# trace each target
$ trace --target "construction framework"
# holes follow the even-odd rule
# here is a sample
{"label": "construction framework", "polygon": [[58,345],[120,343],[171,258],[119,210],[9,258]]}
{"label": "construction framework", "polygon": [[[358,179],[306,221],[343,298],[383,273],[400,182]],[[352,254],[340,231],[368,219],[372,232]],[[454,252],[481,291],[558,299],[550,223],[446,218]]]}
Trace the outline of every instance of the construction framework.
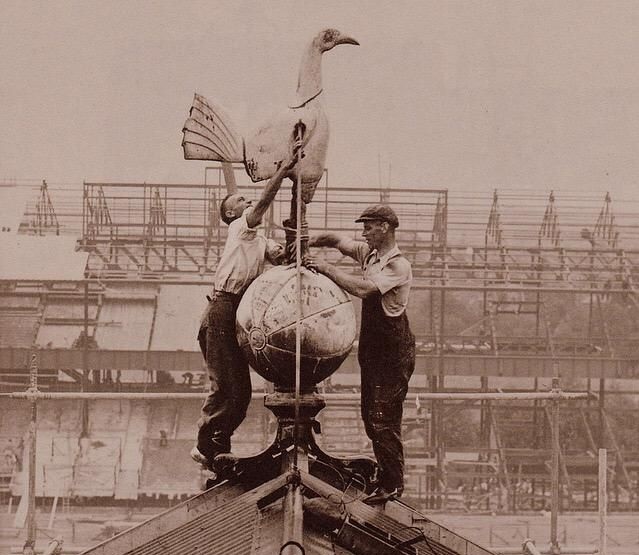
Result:
{"label": "construction framework", "polygon": [[[581,422],[588,445],[578,454],[563,453],[561,464],[566,506],[576,507],[577,488],[584,497],[583,506],[590,506],[588,482],[596,472],[586,453],[605,446],[612,450],[616,491],[623,491],[632,507],[636,502],[635,472],[639,469],[639,448],[625,447],[618,442],[606,381],[639,378],[639,354],[629,336],[612,326],[618,315],[637,314],[636,282],[639,277],[639,231],[630,202],[621,215],[614,214],[611,196],[584,201],[578,196],[547,195],[495,190],[487,205],[478,196],[452,195],[445,189],[399,189],[329,188],[326,175],[309,210],[310,229],[333,230],[357,236],[354,220],[364,205],[382,200],[393,204],[400,217],[399,246],[412,263],[415,280],[413,297],[419,299],[417,374],[426,379],[415,386],[420,395],[445,393],[458,388],[456,377],[475,377],[480,381],[473,392],[488,394],[495,389],[494,381],[508,377],[529,379],[535,391],[545,379],[559,378],[565,383],[581,380],[590,396],[568,412]],[[67,294],[84,303],[84,317],[79,319],[88,339],[100,323],[98,308],[103,291],[117,284],[201,285],[209,283],[226,235],[216,215],[218,203],[227,190],[222,167],[208,168],[206,185],[84,183],[80,247],[90,253],[85,281],[72,285]],[[500,410],[487,399],[461,402],[435,397],[428,401],[429,439],[425,457],[431,462],[426,496],[428,507],[440,507],[449,502],[457,479],[480,483],[492,475],[505,487],[511,508],[544,505],[548,486],[547,460],[551,442],[551,418],[540,402],[527,400]],[[198,352],[93,349],[88,340],[72,348],[42,348],[38,353],[41,373],[54,375],[62,368],[76,369],[76,390],[108,388],[109,384],[88,383],[91,369],[169,371],[200,372],[203,365]],[[479,411],[478,464],[451,464],[447,453],[446,422],[464,410]],[[557,333],[554,311],[561,296],[587,308],[580,334]],[[25,375],[33,345],[19,347],[0,345],[0,366],[4,374]],[[0,298],[29,293],[45,299],[66,283],[21,281],[0,283]],[[267,217],[267,234],[282,238],[281,222],[289,204],[285,189]],[[506,437],[518,426],[533,429],[527,449],[511,447]],[[462,303],[472,305],[476,314],[462,326],[454,314]],[[331,261],[351,269],[351,261],[327,252]],[[344,372],[357,373],[355,359],[347,360]],[[255,185],[239,184],[239,188],[255,195]],[[162,384],[152,383],[144,386],[162,390]],[[573,475],[583,484],[573,488]],[[58,228],[64,232],[62,217]]]}
{"label": "construction framework", "polygon": [[[29,372],[30,385],[27,391],[1,394],[4,397],[29,401],[31,408],[28,443],[29,443],[27,531],[25,547],[34,548],[37,534],[36,523],[36,444],[38,412],[37,407],[38,401],[54,399],[77,399],[85,401],[92,399],[166,399],[202,397],[196,394],[154,393],[134,393],[128,394],[107,392],[97,393],[80,393],[76,392],[58,393],[43,393],[38,388],[38,365],[37,356],[33,354],[30,361]],[[552,438],[551,461],[551,503],[550,544],[553,552],[560,553],[560,547],[558,533],[558,517],[561,509],[560,492],[560,472],[561,452],[559,434],[559,406],[561,401],[581,399],[587,398],[589,394],[564,392],[558,389],[558,380],[554,379],[552,391],[528,393],[439,393],[423,394],[424,399],[439,402],[443,400],[479,401],[483,402],[517,400],[549,401],[548,409],[551,420]],[[354,401],[353,395],[330,395],[338,399]],[[475,548],[472,545],[464,548],[463,553]],[[457,543],[464,545],[465,540],[461,537]],[[299,532],[301,538],[301,522]]]}

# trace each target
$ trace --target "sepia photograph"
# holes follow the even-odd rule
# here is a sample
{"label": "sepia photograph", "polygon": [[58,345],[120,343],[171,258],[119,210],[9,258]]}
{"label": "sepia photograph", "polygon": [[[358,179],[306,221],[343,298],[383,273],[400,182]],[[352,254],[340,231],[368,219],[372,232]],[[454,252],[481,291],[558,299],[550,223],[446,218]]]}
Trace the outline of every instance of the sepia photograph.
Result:
{"label": "sepia photograph", "polygon": [[276,0],[0,1],[0,427],[0,555],[634,555],[639,552],[639,67],[639,2],[632,0]]}

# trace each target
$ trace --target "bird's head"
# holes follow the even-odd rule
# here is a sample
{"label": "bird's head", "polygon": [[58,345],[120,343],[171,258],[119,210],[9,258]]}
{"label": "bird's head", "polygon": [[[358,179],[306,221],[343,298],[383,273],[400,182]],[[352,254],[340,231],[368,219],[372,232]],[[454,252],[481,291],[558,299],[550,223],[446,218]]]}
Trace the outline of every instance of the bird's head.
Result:
{"label": "bird's head", "polygon": [[359,43],[354,39],[348,36],[344,35],[339,31],[335,29],[327,29],[320,32],[313,41],[314,46],[318,48],[320,52],[326,52],[338,45],[343,44],[359,45]]}

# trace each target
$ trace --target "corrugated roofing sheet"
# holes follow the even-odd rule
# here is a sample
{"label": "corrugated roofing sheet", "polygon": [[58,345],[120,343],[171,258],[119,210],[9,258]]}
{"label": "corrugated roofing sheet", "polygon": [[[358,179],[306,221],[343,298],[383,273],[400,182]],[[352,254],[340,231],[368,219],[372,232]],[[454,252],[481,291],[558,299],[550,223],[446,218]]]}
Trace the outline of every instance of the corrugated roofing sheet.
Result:
{"label": "corrugated roofing sheet", "polygon": [[182,555],[205,554],[246,555],[250,554],[257,511],[256,502],[247,502],[243,496],[227,504],[223,510],[209,512],[168,533],[159,536],[153,541],[139,548],[131,550],[127,555],[148,555],[161,554]]}
{"label": "corrugated roofing sheet", "polygon": [[[260,511],[256,518],[256,526],[251,555],[269,555],[278,554],[282,546],[284,523],[283,500],[280,498]],[[325,534],[304,524],[303,537],[305,555],[353,555],[351,551],[333,545],[332,540]]]}
{"label": "corrugated roofing sheet", "polygon": [[281,476],[248,492],[242,493],[238,487],[226,482],[215,488],[192,498],[133,528],[84,552],[93,555],[189,555],[194,554],[209,555],[218,554],[233,555],[250,554],[258,512],[257,502],[266,495],[279,488],[285,483],[285,477]]}
{"label": "corrugated roofing sheet", "polygon": [[[95,555],[185,555],[194,553],[236,555],[271,555],[278,552],[282,545],[284,526],[283,496],[278,494],[284,487],[288,479],[288,475],[282,475],[248,492],[238,492],[232,481],[224,483],[86,552]],[[343,526],[337,536],[333,530],[323,529],[320,521],[304,521],[304,547],[307,555],[349,555],[359,553],[342,546],[382,543],[409,542],[417,555],[493,555],[489,551],[454,533],[400,502],[389,502],[385,508],[369,506],[358,500],[350,500],[344,505],[350,523]],[[318,478],[301,472],[301,484],[303,496],[319,495],[330,501],[339,497],[341,493]],[[347,536],[341,533],[349,528],[358,540],[355,544],[349,543]]]}
{"label": "corrugated roofing sheet", "polygon": [[[360,501],[354,501],[347,504],[347,510],[353,519],[358,522],[393,535],[397,539],[404,541],[410,540],[416,537],[415,527],[419,527],[424,533],[424,538],[413,545],[418,555],[493,555],[490,551],[470,541],[440,525],[408,506],[400,502],[392,502],[387,504],[385,509],[369,506]],[[302,478],[303,483],[324,497],[333,498],[337,490],[316,477],[303,473]]]}

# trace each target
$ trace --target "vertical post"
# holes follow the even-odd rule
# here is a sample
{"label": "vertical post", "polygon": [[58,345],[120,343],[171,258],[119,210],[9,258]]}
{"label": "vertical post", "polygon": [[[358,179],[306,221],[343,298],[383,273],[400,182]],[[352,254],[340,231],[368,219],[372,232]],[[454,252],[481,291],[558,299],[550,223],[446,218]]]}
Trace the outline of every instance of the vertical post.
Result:
{"label": "vertical post", "polygon": [[[31,400],[31,415],[29,427],[29,456],[28,489],[27,530],[27,535],[23,550],[23,555],[31,555],[35,552],[36,530],[36,450],[37,428],[37,402],[35,396]],[[33,393],[37,393],[37,376],[38,372],[37,357],[35,353],[31,356],[30,369],[30,384],[29,391]]]}
{"label": "vertical post", "polygon": [[[540,422],[543,427],[544,418],[543,414],[540,416],[539,412],[542,402],[534,399],[533,404],[533,446],[535,450],[540,449],[543,439],[543,435],[541,437]],[[531,478],[531,509],[535,509],[535,502],[536,488],[537,484],[535,478]],[[538,378],[534,377],[534,389],[536,393],[539,389]]]}
{"label": "vertical post", "polygon": [[599,382],[598,408],[599,428],[599,447],[605,447],[605,424],[604,419],[605,397],[605,379],[600,379]]}
{"label": "vertical post", "polygon": [[[168,234],[167,223],[169,207],[168,200],[168,196],[167,187],[164,187],[164,202],[163,207],[164,211],[163,220],[163,251],[164,259],[167,260],[168,250]],[[162,266],[163,272],[166,268],[166,262],[162,261]]]}
{"label": "vertical post", "polygon": [[[489,451],[490,447],[490,425],[487,411],[489,402],[488,400],[482,400],[480,403],[480,446],[482,450],[480,456],[480,460],[487,461],[490,459]],[[488,376],[480,376],[480,387],[482,393],[488,393]]]}
{"label": "vertical post", "polygon": [[[430,402],[430,431],[429,446],[431,455],[437,460],[437,448],[439,443],[438,436],[438,408],[436,399],[432,399]],[[435,466],[434,471],[430,473],[429,480],[429,491],[428,508],[436,508],[435,496],[437,485],[437,467]],[[437,393],[437,376],[434,372],[433,375],[428,377],[430,388],[430,392]]]}
{"label": "vertical post", "polygon": [[81,238],[83,246],[86,248],[88,243],[88,236],[87,213],[87,205],[88,201],[87,194],[87,185],[85,181],[83,181],[83,191],[82,214],[82,233]]}
{"label": "vertical post", "polygon": [[[89,346],[88,341],[88,320],[89,314],[88,310],[89,296],[89,282],[85,278],[84,285],[84,314],[83,327],[84,341],[82,346],[83,352],[82,356],[83,362],[83,372],[81,390],[84,392],[87,388],[89,377],[88,350]],[[85,437],[88,433],[88,400],[81,400],[81,411],[82,418],[81,429],[81,437]]]}
{"label": "vertical post", "polygon": [[[554,555],[560,554],[560,550],[558,540],[558,523],[559,501],[559,450],[560,446],[559,435],[559,402],[556,398],[551,401],[551,422],[552,430],[551,434],[552,442],[551,484],[551,526],[550,533],[551,553]],[[552,383],[552,390],[555,391],[559,389],[559,378],[553,378]]]}
{"label": "vertical post", "polygon": [[607,450],[600,448],[598,451],[599,458],[598,469],[598,498],[599,520],[599,555],[606,555],[607,545],[606,547],[607,533]]}
{"label": "vertical post", "polygon": [[89,285],[88,280],[85,279],[84,284],[84,308],[83,331],[84,339],[82,347],[83,351],[82,357],[83,363],[83,370],[82,391],[85,391],[89,375],[88,360],[88,309]]}
{"label": "vertical post", "polygon": [[444,196],[444,205],[442,222],[443,234],[443,239],[442,243],[443,243],[444,252],[446,255],[447,245],[447,227],[448,219],[447,221],[448,211],[448,190],[446,189],[443,194]]}
{"label": "vertical post", "polygon": [[[295,236],[296,258],[296,279],[297,301],[297,313],[295,331],[296,342],[295,345],[295,398],[294,415],[295,419],[294,426],[294,443],[293,464],[297,469],[298,461],[299,421],[300,388],[301,376],[301,321],[303,313],[302,288],[302,231],[303,227],[302,218],[302,179],[301,170],[298,165],[296,188],[296,232]],[[295,140],[301,140],[303,137],[303,129],[301,121],[295,127]],[[301,160],[301,150],[297,151],[297,163]]]}
{"label": "vertical post", "polygon": [[[438,402],[438,416],[437,423],[439,430],[438,429],[437,457],[436,461],[437,465],[437,490],[438,494],[437,501],[437,508],[442,508],[442,497],[444,482],[445,439],[443,413],[444,415],[444,400]],[[438,361],[438,390],[443,390],[445,386],[445,381],[444,349],[442,348],[440,354]],[[442,347],[445,335],[445,289],[441,288],[440,318],[440,333],[442,340]],[[444,246],[444,258],[446,255],[446,250]]]}

